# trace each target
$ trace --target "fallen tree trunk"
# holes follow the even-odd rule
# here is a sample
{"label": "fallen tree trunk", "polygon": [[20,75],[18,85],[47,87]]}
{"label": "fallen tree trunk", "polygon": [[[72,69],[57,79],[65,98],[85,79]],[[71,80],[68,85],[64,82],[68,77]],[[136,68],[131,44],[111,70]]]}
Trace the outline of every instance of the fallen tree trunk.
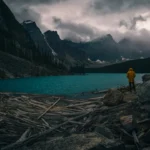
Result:
{"label": "fallen tree trunk", "polygon": [[37,118],[40,119],[42,117],[52,108],[60,101],[60,98],[58,98],[58,100],[51,106],[43,113]]}

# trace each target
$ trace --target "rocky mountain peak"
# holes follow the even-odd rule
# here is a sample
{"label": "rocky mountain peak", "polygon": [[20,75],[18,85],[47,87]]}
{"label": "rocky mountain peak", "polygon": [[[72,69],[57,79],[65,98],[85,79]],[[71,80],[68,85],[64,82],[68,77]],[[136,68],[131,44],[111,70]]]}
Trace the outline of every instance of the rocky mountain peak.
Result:
{"label": "rocky mountain peak", "polygon": [[58,31],[53,31],[49,30],[44,33],[44,34],[46,37],[52,39],[50,40],[59,41],[61,40],[57,32]]}

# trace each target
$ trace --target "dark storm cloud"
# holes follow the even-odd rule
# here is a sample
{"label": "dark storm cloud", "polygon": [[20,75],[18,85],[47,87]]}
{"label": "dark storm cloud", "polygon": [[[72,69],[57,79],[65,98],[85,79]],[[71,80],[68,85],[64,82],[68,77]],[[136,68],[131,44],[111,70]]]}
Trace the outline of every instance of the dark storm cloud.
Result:
{"label": "dark storm cloud", "polygon": [[124,26],[124,27],[128,28],[129,25],[128,24],[125,20],[121,20],[119,24],[120,27]]}
{"label": "dark storm cloud", "polygon": [[21,9],[16,10],[18,11],[14,11],[15,16],[19,22],[23,22],[25,20],[29,20],[36,21],[36,22],[38,25],[40,27],[44,30],[46,30],[46,26],[45,28],[41,23],[41,21],[40,14],[39,14],[31,9],[29,8],[23,8]]}
{"label": "dark storm cloud", "polygon": [[132,21],[131,19],[130,22],[124,21],[126,20],[121,20],[119,24],[120,27],[123,26],[130,30],[135,30],[136,28],[137,22],[143,22],[147,21],[147,17],[144,17],[140,15],[140,16],[133,17]]}
{"label": "dark storm cloud", "polygon": [[83,41],[85,41],[85,39],[83,39],[83,37],[76,33],[71,31],[67,31],[63,32],[62,30],[63,38],[63,39],[70,40],[74,42],[78,42],[76,43]]}
{"label": "dark storm cloud", "polygon": [[3,1],[7,4],[14,14],[16,18],[19,22],[23,22],[25,20],[31,20],[36,22],[36,23],[42,30],[43,31],[47,30],[47,28],[43,25],[41,21],[40,12],[38,13],[34,11],[30,8],[30,6],[34,6],[44,4],[53,4],[65,1],[67,0],[5,0]]}
{"label": "dark storm cloud", "polygon": [[65,0],[3,0],[9,4],[19,5],[17,6],[22,5],[31,5],[44,4],[52,3],[56,3],[64,1],[67,1]]}
{"label": "dark storm cloud", "polygon": [[136,25],[138,21],[139,21],[143,22],[147,20],[147,19],[141,16],[137,16],[139,17],[134,17],[132,21],[131,22],[131,28],[129,29],[133,30],[136,29]]}
{"label": "dark storm cloud", "polygon": [[[93,39],[99,36],[101,37],[106,34],[110,34],[118,41],[125,37],[131,37],[135,38],[137,35],[141,35],[143,40],[145,36],[146,38],[145,33],[150,31],[150,14],[148,8],[150,8],[150,0],[4,0],[17,18],[19,22],[26,20],[30,20],[35,21],[40,28],[43,32],[48,29],[53,30],[57,30],[59,33],[61,38],[64,39],[66,38],[75,41],[80,41]],[[141,32],[144,27],[145,31]]]}
{"label": "dark storm cloud", "polygon": [[97,12],[110,13],[115,12],[126,11],[130,9],[143,8],[143,7],[148,8],[149,8],[150,4],[150,0],[93,0],[92,2],[91,0],[90,6],[91,8],[96,10]]}
{"label": "dark storm cloud", "polygon": [[65,22],[58,18],[54,17],[53,16],[53,21],[57,29],[61,29],[69,31],[76,33],[80,35],[92,37],[95,36],[98,30],[94,27],[92,27],[88,25],[79,23],[79,24],[71,22],[67,21],[69,22]]}

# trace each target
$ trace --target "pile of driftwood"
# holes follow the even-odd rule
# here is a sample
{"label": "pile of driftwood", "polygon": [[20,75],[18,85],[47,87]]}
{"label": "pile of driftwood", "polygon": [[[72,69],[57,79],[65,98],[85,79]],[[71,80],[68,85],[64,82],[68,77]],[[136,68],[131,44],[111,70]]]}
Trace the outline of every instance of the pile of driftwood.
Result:
{"label": "pile of driftwood", "polygon": [[100,98],[90,99],[82,101],[76,100],[72,100],[66,99],[62,97],[42,96],[38,95],[19,95],[1,94],[0,97],[0,146],[3,150],[12,149],[19,146],[33,142],[38,139],[44,137],[48,135],[54,136],[59,134],[60,135],[71,134],[71,133],[84,131],[85,129],[91,130],[88,128],[95,118],[97,112],[102,105]]}
{"label": "pile of driftwood", "polygon": [[[65,137],[74,134],[82,134],[90,132],[98,132],[103,134],[113,139],[119,139],[126,144],[134,145],[134,140],[131,134],[124,128],[120,122],[120,118],[127,118],[123,116],[127,116],[132,117],[138,121],[136,129],[138,131],[136,137],[136,138],[140,138],[146,135],[149,130],[149,124],[144,127],[144,132],[142,124],[149,121],[145,120],[147,116],[147,112],[143,112],[141,105],[139,107],[137,96],[130,94],[126,94],[128,90],[126,87],[122,87],[117,90],[108,91],[106,95],[102,97],[98,97],[81,100],[73,99],[68,99],[64,97],[59,96],[61,97],[42,95],[16,94],[7,94],[1,93],[0,96],[0,149],[3,150],[21,149],[21,147],[28,145],[32,145],[37,142],[45,140],[45,142],[47,138],[53,140],[60,136]],[[126,122],[128,122],[128,117]],[[144,138],[144,140],[148,138]]]}

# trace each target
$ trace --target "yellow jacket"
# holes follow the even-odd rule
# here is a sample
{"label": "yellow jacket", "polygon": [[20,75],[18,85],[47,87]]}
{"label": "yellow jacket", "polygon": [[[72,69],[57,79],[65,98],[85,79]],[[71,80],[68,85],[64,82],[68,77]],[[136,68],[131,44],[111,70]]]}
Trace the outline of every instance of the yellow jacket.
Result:
{"label": "yellow jacket", "polygon": [[136,75],[132,68],[131,67],[127,73],[127,77],[129,81],[130,82],[134,82],[134,79]]}

